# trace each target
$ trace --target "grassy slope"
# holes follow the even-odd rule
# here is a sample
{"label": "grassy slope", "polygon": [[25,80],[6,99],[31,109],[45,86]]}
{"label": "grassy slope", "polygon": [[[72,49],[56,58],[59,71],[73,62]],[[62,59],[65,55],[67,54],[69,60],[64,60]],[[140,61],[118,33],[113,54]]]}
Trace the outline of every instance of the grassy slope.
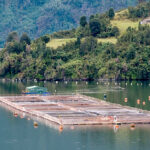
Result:
{"label": "grassy slope", "polygon": [[48,44],[47,42],[47,47],[50,47],[55,49],[59,47],[60,46],[64,45],[68,42],[74,41],[77,39],[75,38],[69,38],[71,39],[67,38],[69,39],[52,39]]}
{"label": "grassy slope", "polygon": [[126,13],[128,13],[128,10],[126,9],[124,10],[123,10],[119,12],[116,13],[115,17],[111,22],[111,23],[113,26],[117,26],[119,28],[121,35],[124,33],[129,26],[135,28],[137,28],[140,20],[133,21],[128,19],[126,16]]}
{"label": "grassy slope", "polygon": [[[127,18],[125,14],[128,13],[127,9],[120,11],[116,13],[115,17],[111,22],[111,23],[113,26],[117,26],[119,28],[121,36],[124,33],[129,26],[135,28],[137,28],[140,20],[132,21],[128,19]],[[62,45],[67,43],[68,42],[73,41],[76,39],[74,38],[70,39],[72,38],[68,39],[53,39],[46,45],[49,47],[51,47],[55,49],[60,46],[62,46]],[[114,37],[110,37],[112,38],[100,38],[99,37],[98,42],[102,42],[105,43],[107,42],[114,43],[114,45],[117,41],[118,40]]]}

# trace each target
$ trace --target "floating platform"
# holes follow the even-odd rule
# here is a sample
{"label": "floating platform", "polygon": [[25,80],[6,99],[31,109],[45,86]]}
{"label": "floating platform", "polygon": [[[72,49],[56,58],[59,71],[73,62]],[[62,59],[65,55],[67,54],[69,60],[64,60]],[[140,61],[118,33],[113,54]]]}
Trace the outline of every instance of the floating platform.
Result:
{"label": "floating platform", "polygon": [[0,102],[7,107],[12,107],[14,110],[23,112],[24,113],[29,115],[38,117],[58,124],[63,125],[102,125],[109,124],[107,125],[114,124],[150,124],[150,112],[130,107],[124,106],[122,106],[118,104],[113,104],[105,101],[90,97],[81,95],[52,95],[50,96],[12,96],[0,97]]}

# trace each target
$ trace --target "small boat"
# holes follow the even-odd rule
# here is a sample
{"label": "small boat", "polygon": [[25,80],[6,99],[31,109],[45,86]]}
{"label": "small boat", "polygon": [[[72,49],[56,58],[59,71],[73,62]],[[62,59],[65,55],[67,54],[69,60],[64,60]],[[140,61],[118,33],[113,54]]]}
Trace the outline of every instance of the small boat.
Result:
{"label": "small boat", "polygon": [[29,95],[32,94],[45,95],[50,95],[50,94],[47,89],[48,88],[36,86],[28,86],[30,87],[26,87],[25,91],[22,93],[25,94]]}

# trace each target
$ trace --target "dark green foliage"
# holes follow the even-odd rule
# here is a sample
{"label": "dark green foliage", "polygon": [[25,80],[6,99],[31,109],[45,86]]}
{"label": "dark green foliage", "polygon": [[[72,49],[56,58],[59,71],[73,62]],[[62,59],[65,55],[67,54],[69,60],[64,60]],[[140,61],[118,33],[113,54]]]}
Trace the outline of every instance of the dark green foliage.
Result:
{"label": "dark green foliage", "polygon": [[19,39],[17,32],[14,31],[10,33],[9,34],[7,38],[6,42],[12,42],[20,40]]}
{"label": "dark green foliage", "polygon": [[79,52],[81,56],[86,55],[90,52],[95,50],[97,46],[97,40],[93,37],[91,36],[84,39],[84,40],[80,45],[80,51]]}
{"label": "dark green foliage", "polygon": [[126,56],[127,61],[134,59],[136,55],[136,48],[132,45],[128,48]]}
{"label": "dark green foliage", "polygon": [[81,40],[80,36],[77,39],[77,41],[68,43],[64,46],[58,48],[54,50],[50,48],[47,48],[45,42],[40,38],[32,42],[30,51],[25,51],[25,47],[20,49],[21,43],[15,41],[8,43],[7,47],[0,52],[0,65],[1,63],[0,72],[0,77],[7,77],[11,78],[15,77],[19,78],[45,80],[71,80],[84,79],[89,80],[102,78],[117,79],[150,79],[150,67],[149,63],[150,53],[150,45],[149,41],[150,26],[141,26],[140,24],[138,30],[132,28],[128,28],[125,34],[120,37],[116,45],[109,43],[101,44],[103,43],[98,44],[96,39],[92,36],[87,37]]}
{"label": "dark green foliage", "polygon": [[15,53],[19,54],[21,52],[25,50],[25,45],[22,43],[20,43],[15,41],[13,42],[9,42],[6,47],[6,49],[8,52],[9,53]]}
{"label": "dark green foliage", "polygon": [[43,42],[48,43],[50,41],[50,37],[47,35],[43,36],[42,35],[41,39]]}
{"label": "dark green foliage", "polygon": [[[109,37],[112,36],[118,36],[119,32],[118,27],[111,27],[110,20],[106,14],[99,15],[97,14],[93,16],[93,17],[85,27],[80,27],[75,30],[64,31],[51,35],[47,35],[39,38],[31,42],[30,48],[26,48],[29,46],[26,42],[20,42],[13,37],[10,41],[6,43],[6,47],[0,51],[0,77],[16,78],[27,79],[48,80],[77,80],[84,79],[82,80],[105,79],[118,79],[116,80],[125,79],[150,79],[150,27],[147,25],[141,25],[140,23],[138,29],[136,29],[129,27],[125,33],[118,38],[117,44],[107,43],[98,43],[96,38],[104,35]],[[78,37],[76,41],[68,43],[56,49],[45,47],[48,40],[47,36],[48,37],[56,36],[63,37],[72,36],[73,35]],[[93,32],[92,36],[90,36],[89,31]],[[90,25],[91,21],[96,22]],[[99,23],[101,28],[97,28],[98,25]]]}
{"label": "dark green foliage", "polygon": [[129,18],[134,18],[132,19],[139,18],[143,17],[144,18],[149,16],[150,12],[150,2],[146,2],[148,3],[142,3],[140,4],[136,7],[130,7],[128,8],[129,14]]}
{"label": "dark green foliage", "polygon": [[112,8],[110,8],[108,12],[108,15],[110,19],[113,19],[115,15],[114,9]]}
{"label": "dark green foliage", "polygon": [[81,38],[79,37],[77,37],[77,39],[75,43],[75,44],[77,47],[80,46],[81,42]]}
{"label": "dark green foliage", "polygon": [[111,30],[111,36],[119,37],[118,36],[120,35],[120,31],[119,31],[118,27],[114,26]]}
{"label": "dark green foliage", "polygon": [[104,38],[115,36],[115,37],[119,36],[119,29],[116,27],[112,27],[110,20],[110,19],[107,14],[107,13],[103,14],[99,14],[93,15],[90,17],[89,24],[87,24],[83,27],[84,26],[80,26],[76,31],[76,35],[82,37],[86,37],[92,35],[93,37],[97,37]]}
{"label": "dark green foliage", "polygon": [[84,26],[87,25],[87,21],[86,16],[82,16],[80,19],[80,24],[82,27],[86,27]]}
{"label": "dark green foliage", "polygon": [[90,18],[90,20],[94,19],[94,15],[91,15]]}
{"label": "dark green foliage", "polygon": [[91,35],[95,37],[96,36],[99,34],[100,34],[101,30],[101,25],[98,19],[94,19],[90,20],[89,26],[90,26]]}
{"label": "dark green foliage", "polygon": [[24,42],[29,45],[31,44],[31,40],[27,34],[28,33],[23,33],[20,39],[20,42],[23,43]]}
{"label": "dark green foliage", "polygon": [[73,30],[69,30],[63,31],[55,32],[50,36],[53,38],[71,38],[75,37],[75,29],[71,29]]}

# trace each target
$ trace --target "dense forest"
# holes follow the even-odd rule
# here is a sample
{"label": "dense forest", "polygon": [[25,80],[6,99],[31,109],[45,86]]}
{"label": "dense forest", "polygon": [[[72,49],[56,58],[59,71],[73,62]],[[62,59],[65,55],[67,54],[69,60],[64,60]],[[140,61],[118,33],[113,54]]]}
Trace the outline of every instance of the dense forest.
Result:
{"label": "dense forest", "polygon": [[[116,14],[111,7],[106,13],[102,14],[91,15],[88,20],[86,16],[82,16],[80,19],[78,28],[66,31],[57,32],[51,35],[45,35],[33,41],[30,38],[26,33],[23,33],[20,38],[17,32],[12,32],[8,35],[7,40],[5,44],[5,48],[0,52],[0,78],[10,78],[46,80],[83,80],[106,79],[126,80],[145,79],[150,79],[150,25],[141,25],[139,22],[138,28],[133,28],[129,26],[125,33],[121,34],[117,26],[112,26],[111,22]],[[127,13],[121,14],[130,20],[142,18],[149,16],[150,12],[150,2],[146,3],[142,3],[136,7],[128,7]],[[68,43],[59,47],[55,49],[47,47],[47,43],[56,37],[66,38],[65,37],[75,38],[76,40]],[[107,43],[97,42],[99,37],[107,38],[110,37],[117,37],[117,44]]]}
{"label": "dense forest", "polygon": [[79,21],[80,16],[87,15],[85,16],[90,16],[91,14],[104,12],[110,8],[111,7],[112,7],[116,10],[118,10],[122,8],[126,8],[128,6],[132,6],[136,4],[137,0],[1,0],[0,3],[0,38],[0,47],[3,47],[4,42],[9,32],[16,31],[21,35],[22,31],[28,33],[28,34],[32,39],[43,35],[47,33],[51,33],[55,31],[70,29],[77,26]]}

